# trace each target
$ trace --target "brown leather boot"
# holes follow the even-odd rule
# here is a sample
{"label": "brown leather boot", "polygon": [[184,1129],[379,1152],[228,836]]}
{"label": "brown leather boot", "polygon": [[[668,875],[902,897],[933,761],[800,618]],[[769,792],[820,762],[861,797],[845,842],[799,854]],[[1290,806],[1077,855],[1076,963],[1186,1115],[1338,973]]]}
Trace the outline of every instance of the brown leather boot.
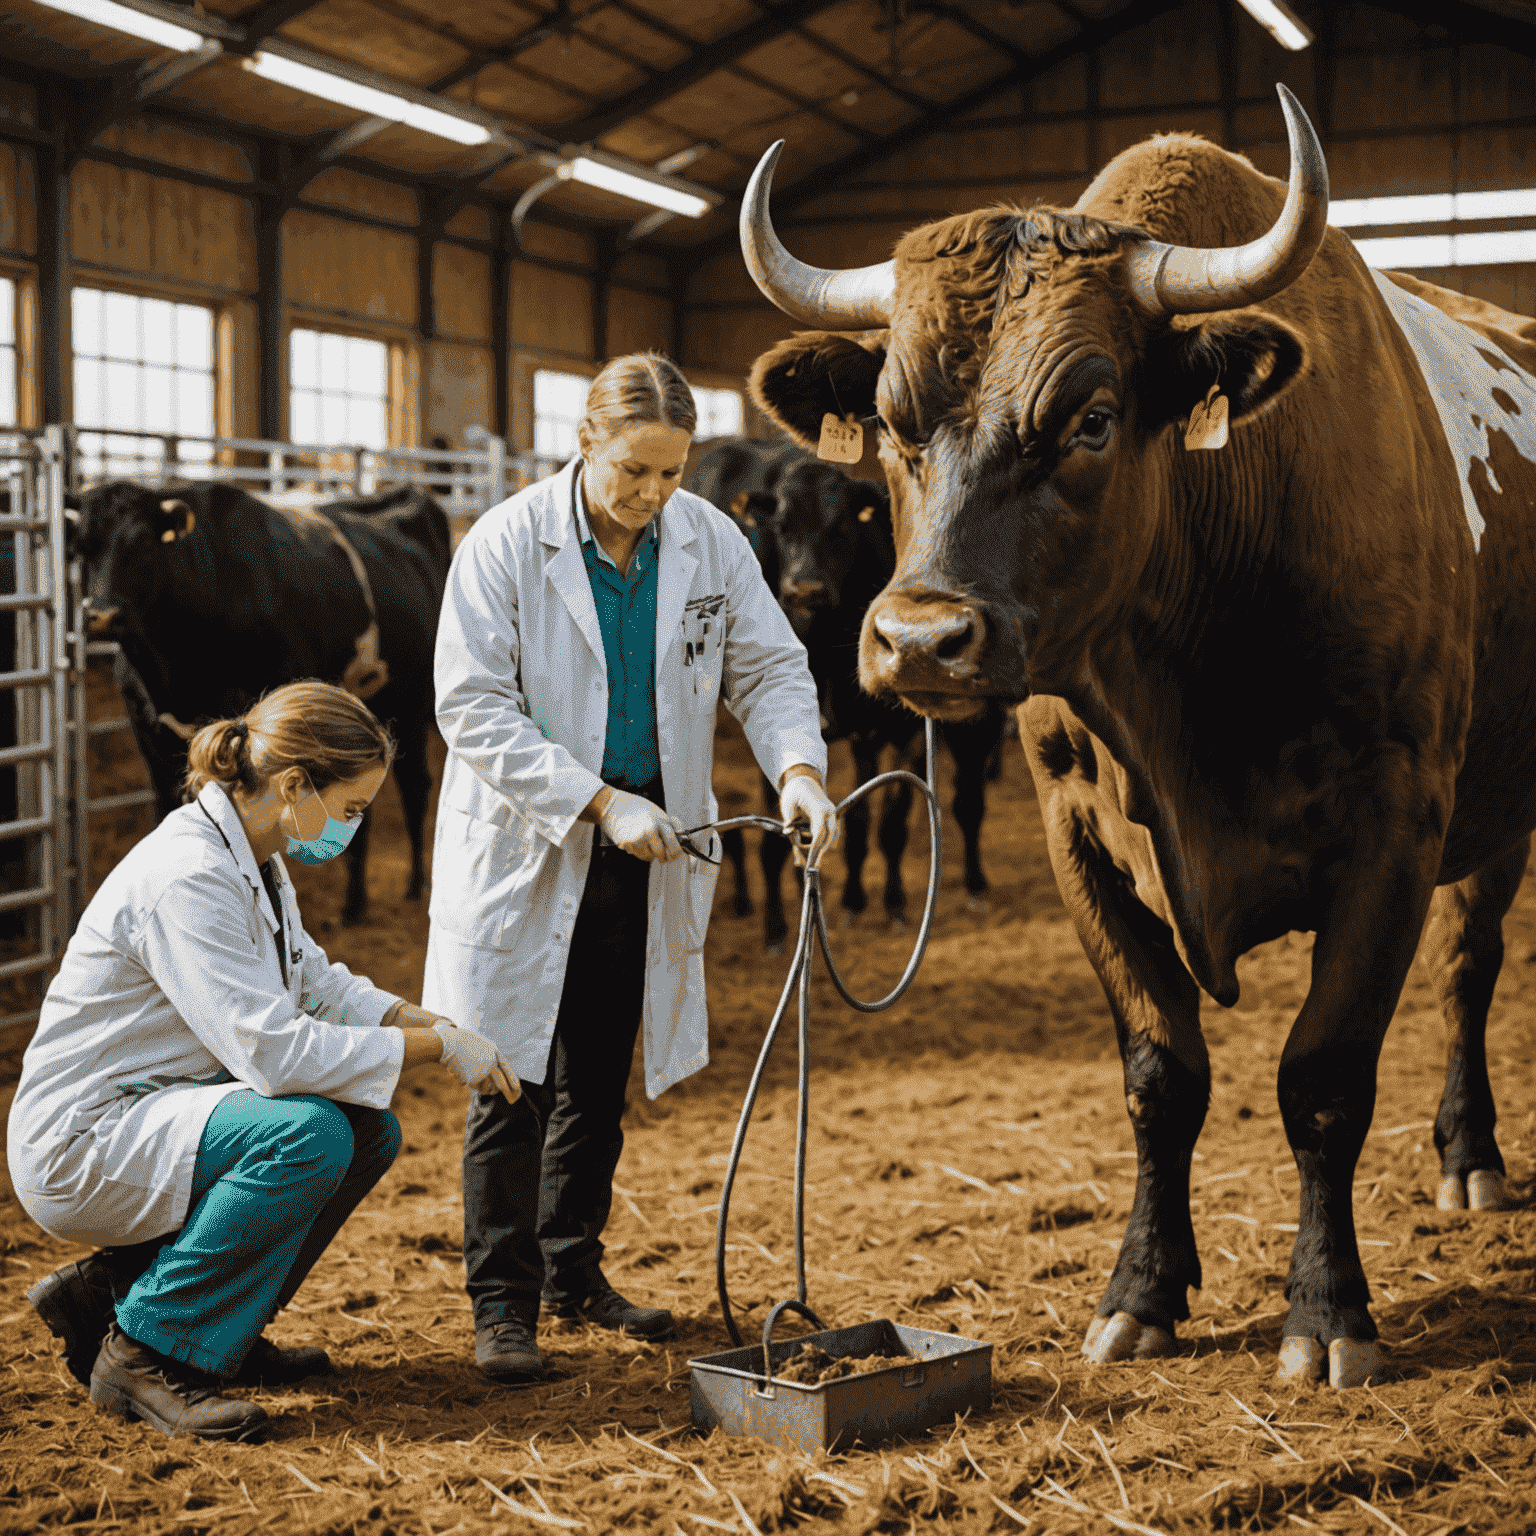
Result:
{"label": "brown leather boot", "polygon": [[92,1371],[105,1336],[115,1317],[110,1276],[103,1262],[96,1256],[60,1267],[26,1291],[27,1299],[53,1335],[63,1341],[65,1362],[72,1375],[87,1389],[91,1386]]}
{"label": "brown leather boot", "polygon": [[184,1433],[202,1438],[241,1441],[255,1438],[268,1423],[268,1415],[259,1405],[219,1396],[220,1379],[157,1352],[127,1336],[114,1322],[107,1334],[91,1374],[90,1397],[94,1405],[129,1419],[137,1418],[168,1436]]}

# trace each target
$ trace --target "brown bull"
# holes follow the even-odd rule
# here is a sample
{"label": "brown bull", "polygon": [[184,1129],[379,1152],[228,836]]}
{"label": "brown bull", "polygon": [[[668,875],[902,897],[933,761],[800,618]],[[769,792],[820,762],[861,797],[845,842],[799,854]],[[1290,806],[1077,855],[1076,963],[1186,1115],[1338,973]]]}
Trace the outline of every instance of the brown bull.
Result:
{"label": "brown bull", "polygon": [[[898,569],[865,618],[860,661],[863,685],[940,718],[964,717],[992,697],[1016,703],[1059,885],[1116,1018],[1139,1166],[1134,1211],[1084,1350],[1099,1361],[1166,1352],[1201,1274],[1187,1200],[1191,1155],[1207,1109],[1211,1067],[1198,1020],[1201,988],[1226,1007],[1238,1000],[1237,957],[1288,930],[1315,931],[1311,986],[1281,1056],[1277,1096],[1302,1183],[1280,1375],[1358,1385],[1380,1359],[1353,1227],[1351,1181],[1374,1108],[1377,1055],[1426,920],[1451,1043],[1437,1130],[1444,1206],[1496,1207],[1503,1188],[1482,1034],[1502,951],[1501,921],[1526,866],[1536,802],[1536,333],[1513,315],[1407,278],[1373,274],[1327,218],[1327,167],[1305,115],[1282,87],[1293,157],[1289,189],[1199,138],[1161,137],[1118,156],[1071,210],[993,208],[915,229],[882,266],[843,273],[804,268],[780,246],[766,217],[771,150],[742,208],[743,251],[764,292],[796,318],[828,329],[798,335],[759,359],[753,385],[761,404],[802,442],[814,440],[825,412],[875,417],[896,520]],[[1187,448],[1184,425],[1214,385],[1230,409],[1230,439],[1219,448]]]}

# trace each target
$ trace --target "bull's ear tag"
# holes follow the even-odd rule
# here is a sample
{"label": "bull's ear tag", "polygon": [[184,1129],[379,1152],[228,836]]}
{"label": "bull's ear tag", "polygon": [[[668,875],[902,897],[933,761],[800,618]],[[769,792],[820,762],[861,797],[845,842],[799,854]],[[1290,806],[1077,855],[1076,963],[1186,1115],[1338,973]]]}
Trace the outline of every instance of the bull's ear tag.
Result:
{"label": "bull's ear tag", "polygon": [[863,453],[863,431],[861,423],[854,419],[842,420],[831,413],[825,413],[823,418],[817,452],[817,458],[850,465],[859,462]]}
{"label": "bull's ear tag", "polygon": [[1213,383],[1204,400],[1192,410],[1186,432],[1184,444],[1187,450],[1215,450],[1223,448],[1228,443],[1229,403],[1227,397],[1219,392],[1219,386]]}

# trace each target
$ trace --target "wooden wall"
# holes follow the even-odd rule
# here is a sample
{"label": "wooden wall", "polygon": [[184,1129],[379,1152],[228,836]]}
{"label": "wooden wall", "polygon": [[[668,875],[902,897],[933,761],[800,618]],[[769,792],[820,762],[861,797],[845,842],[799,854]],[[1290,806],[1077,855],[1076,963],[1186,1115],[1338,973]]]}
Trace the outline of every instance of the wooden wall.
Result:
{"label": "wooden wall", "polygon": [[[471,425],[491,429],[521,448],[532,443],[531,378],[540,365],[594,373],[604,358],[597,353],[597,251],[590,237],[532,221],[526,228],[533,259],[507,263],[511,387],[508,420],[496,421],[496,357],[492,210],[474,204],[457,214],[439,241],[420,240],[418,196],[411,187],[343,168],[329,168],[313,181],[281,226],[284,323],[375,337],[395,344],[404,394],[394,433],[406,445],[425,444],[438,434],[458,446]],[[256,178],[253,154],[239,139],[148,119],[110,129],[72,172],[68,192],[68,281],[208,303],[220,314],[218,430],[229,435],[258,435],[256,205],[239,188]],[[617,263],[609,295],[606,356],[641,348],[672,349],[673,321],[665,264],[636,254]],[[36,300],[37,166],[33,148],[0,139],[0,272],[21,284],[24,315]],[[0,119],[35,122],[29,88],[0,79]],[[33,366],[21,392],[24,425],[40,421],[35,347],[23,347]],[[421,263],[430,262],[431,334],[423,332]]]}
{"label": "wooden wall", "polygon": [[[831,195],[802,204],[775,224],[791,251],[809,263],[838,267],[882,261],[903,232],[922,222],[998,202],[1070,206],[1101,167],[1119,151],[1160,131],[1193,131],[1243,153],[1269,174],[1286,175],[1286,138],[1273,84],[1282,80],[1297,93],[1327,146],[1333,196],[1340,198],[1536,187],[1536,64],[1499,47],[1421,46],[1412,24],[1366,4],[1297,4],[1318,35],[1317,45],[1301,54],[1285,52],[1229,0],[1197,0],[1092,55],[1079,56],[886,160]],[[734,249],[712,259],[691,282],[684,320],[683,362],[741,376],[763,350],[796,328],[761,299]],[[1536,314],[1536,266],[1532,264],[1425,270],[1419,275],[1524,314]]]}

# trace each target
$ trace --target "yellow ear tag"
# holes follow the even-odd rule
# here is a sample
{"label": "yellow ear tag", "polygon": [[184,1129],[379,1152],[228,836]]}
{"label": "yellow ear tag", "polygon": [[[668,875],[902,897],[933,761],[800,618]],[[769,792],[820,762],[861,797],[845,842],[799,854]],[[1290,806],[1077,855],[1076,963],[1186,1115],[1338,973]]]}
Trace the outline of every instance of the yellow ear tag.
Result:
{"label": "yellow ear tag", "polygon": [[1229,405],[1227,397],[1219,392],[1219,386],[1213,383],[1204,399],[1191,413],[1184,441],[1187,450],[1215,450],[1225,447],[1228,441]]}
{"label": "yellow ear tag", "polygon": [[842,420],[830,413],[825,413],[823,418],[817,452],[817,458],[845,464],[855,464],[862,458],[863,448],[862,442],[863,434],[862,425],[855,419]]}

